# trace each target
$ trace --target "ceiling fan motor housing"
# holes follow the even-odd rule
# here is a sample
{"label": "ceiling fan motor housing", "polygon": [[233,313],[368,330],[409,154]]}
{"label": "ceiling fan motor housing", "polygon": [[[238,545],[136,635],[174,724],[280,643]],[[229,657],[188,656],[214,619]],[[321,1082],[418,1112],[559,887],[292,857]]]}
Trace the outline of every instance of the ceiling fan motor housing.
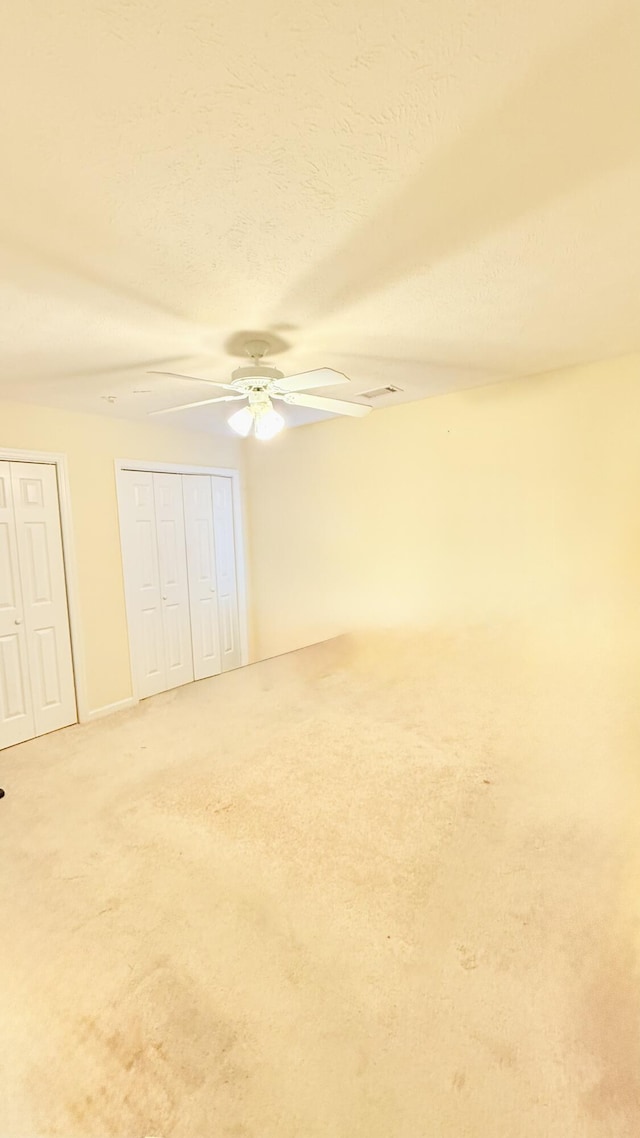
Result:
{"label": "ceiling fan motor housing", "polygon": [[236,368],[231,377],[231,386],[242,394],[247,395],[250,403],[263,403],[267,401],[271,392],[279,379],[284,378],[284,374],[276,368],[270,368],[264,364],[258,364],[250,368]]}
{"label": "ceiling fan motor housing", "polygon": [[238,391],[249,395],[258,392],[268,392],[273,385],[285,376],[278,369],[261,364],[256,366],[240,367],[232,372],[231,386]]}

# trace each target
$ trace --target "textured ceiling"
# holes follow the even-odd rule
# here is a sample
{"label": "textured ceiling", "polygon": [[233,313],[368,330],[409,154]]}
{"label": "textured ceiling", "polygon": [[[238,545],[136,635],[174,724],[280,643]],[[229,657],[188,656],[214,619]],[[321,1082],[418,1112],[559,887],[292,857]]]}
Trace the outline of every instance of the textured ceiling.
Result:
{"label": "textured ceiling", "polygon": [[[358,0],[212,3],[206,0],[106,0],[98,6],[79,0],[14,0],[4,9],[0,49],[2,189],[0,208],[0,396],[127,416],[203,396],[202,385],[147,376],[146,367],[163,366],[226,379],[239,331],[273,332],[287,348],[274,358],[285,373],[329,364],[351,375],[351,396],[384,383],[399,385],[404,399],[640,349],[640,7],[602,0],[436,0],[395,4]],[[223,429],[228,408],[172,415],[171,421],[195,427]]]}

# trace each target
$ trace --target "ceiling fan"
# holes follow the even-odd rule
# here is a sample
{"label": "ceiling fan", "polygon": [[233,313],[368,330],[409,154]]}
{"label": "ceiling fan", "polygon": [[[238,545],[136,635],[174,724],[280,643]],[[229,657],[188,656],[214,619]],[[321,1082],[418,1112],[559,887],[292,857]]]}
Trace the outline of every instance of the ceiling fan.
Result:
{"label": "ceiling fan", "polygon": [[250,340],[244,347],[253,364],[238,368],[232,373],[230,384],[177,373],[162,371],[152,371],[147,374],[166,375],[208,383],[230,392],[230,394],[171,407],[149,413],[157,415],[216,403],[247,400],[247,405],[230,416],[228,423],[238,434],[247,437],[253,429],[256,438],[265,441],[275,436],[285,425],[285,420],[273,406],[273,400],[280,400],[291,405],[306,407],[348,416],[364,417],[373,409],[368,405],[307,394],[309,390],[350,382],[346,376],[329,368],[323,368],[286,377],[277,369],[262,363],[263,357],[269,353],[269,343],[261,340]]}

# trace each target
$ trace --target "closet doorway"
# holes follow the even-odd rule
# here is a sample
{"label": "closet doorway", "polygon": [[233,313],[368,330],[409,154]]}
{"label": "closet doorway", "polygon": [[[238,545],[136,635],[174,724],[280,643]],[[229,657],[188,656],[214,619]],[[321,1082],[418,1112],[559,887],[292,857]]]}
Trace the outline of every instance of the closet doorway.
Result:
{"label": "closet doorway", "polygon": [[239,477],[236,471],[188,467],[162,466],[122,461],[117,464],[119,514],[132,676],[134,696],[139,699],[238,667],[247,662],[245,605]]}

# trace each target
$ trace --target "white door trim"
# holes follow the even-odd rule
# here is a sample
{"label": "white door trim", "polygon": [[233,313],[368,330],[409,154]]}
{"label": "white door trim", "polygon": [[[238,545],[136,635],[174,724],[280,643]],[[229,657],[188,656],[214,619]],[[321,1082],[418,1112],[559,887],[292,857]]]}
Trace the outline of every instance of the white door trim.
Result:
{"label": "white door trim", "polygon": [[[241,666],[249,663],[248,628],[248,596],[241,474],[238,469],[230,468],[121,459],[115,459],[115,469],[121,541],[121,551],[123,546],[122,527],[120,520],[123,515],[123,503],[125,499],[125,485],[122,472],[128,470],[158,473],[219,475],[230,478],[232,485],[235,539],[236,543],[236,565],[241,653]],[[123,569],[123,576],[128,628],[133,627],[134,613],[134,599],[131,594]],[[139,699],[130,643],[130,667],[132,692],[135,702]]]}
{"label": "white door trim", "polygon": [[57,453],[0,448],[0,459],[12,462],[27,462],[54,465],[56,470],[68,609],[78,722],[87,722],[91,717],[87,696],[85,662],[81,625],[78,583],[71,506],[71,500],[66,455]]}

